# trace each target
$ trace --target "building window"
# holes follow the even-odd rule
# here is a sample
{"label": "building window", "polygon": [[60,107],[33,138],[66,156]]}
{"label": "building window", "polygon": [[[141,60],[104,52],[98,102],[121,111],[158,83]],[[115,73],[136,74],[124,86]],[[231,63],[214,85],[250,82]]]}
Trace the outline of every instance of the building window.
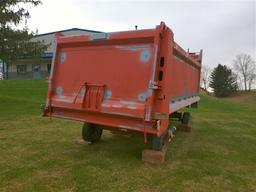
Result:
{"label": "building window", "polygon": [[23,74],[27,72],[27,66],[25,65],[17,65],[17,74]]}
{"label": "building window", "polygon": [[33,72],[40,72],[40,64],[33,64],[32,66]]}
{"label": "building window", "polygon": [[51,71],[51,64],[47,64],[47,72],[50,73]]}

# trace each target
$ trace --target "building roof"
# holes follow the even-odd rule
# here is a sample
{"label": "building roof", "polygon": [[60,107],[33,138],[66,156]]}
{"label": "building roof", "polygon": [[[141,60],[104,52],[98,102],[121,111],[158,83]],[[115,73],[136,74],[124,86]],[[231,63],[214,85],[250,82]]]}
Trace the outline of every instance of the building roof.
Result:
{"label": "building roof", "polygon": [[76,30],[74,31],[81,31],[95,33],[103,33],[101,31],[97,31],[84,29],[76,28],[70,28],[72,29],[68,29],[62,30],[51,32],[39,34],[34,36],[35,37],[43,36],[48,35],[55,34],[55,33],[72,31]]}

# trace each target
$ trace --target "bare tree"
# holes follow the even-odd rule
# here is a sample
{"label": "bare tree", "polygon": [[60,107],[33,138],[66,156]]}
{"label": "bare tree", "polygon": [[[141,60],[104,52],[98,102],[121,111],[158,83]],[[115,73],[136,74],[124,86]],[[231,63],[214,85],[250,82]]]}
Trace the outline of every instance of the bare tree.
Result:
{"label": "bare tree", "polygon": [[201,87],[203,87],[207,92],[207,90],[209,87],[209,78],[211,70],[209,66],[207,65],[203,65],[201,69],[201,77],[200,82],[201,80]]}
{"label": "bare tree", "polygon": [[256,77],[256,66],[255,62],[250,55],[246,54],[239,54],[238,56],[237,54],[235,61],[234,59],[233,67],[239,77],[242,80],[244,87],[245,92],[247,90],[249,85],[249,90],[250,90],[254,81]]}
{"label": "bare tree", "polygon": [[239,90],[243,90],[243,81],[241,77],[240,78],[240,74],[239,76],[236,72],[235,74],[237,79],[238,88]]}
{"label": "bare tree", "polygon": [[[248,80],[249,91],[251,91],[253,85],[256,79],[256,72],[253,74],[253,73],[249,75],[249,82]],[[256,71],[256,67],[255,66],[255,71]]]}

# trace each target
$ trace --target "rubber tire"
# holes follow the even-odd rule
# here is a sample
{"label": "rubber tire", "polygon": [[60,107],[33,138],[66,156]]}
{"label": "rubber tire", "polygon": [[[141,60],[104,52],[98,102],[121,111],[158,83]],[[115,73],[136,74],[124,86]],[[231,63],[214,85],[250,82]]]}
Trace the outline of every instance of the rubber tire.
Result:
{"label": "rubber tire", "polygon": [[94,143],[99,141],[101,137],[103,129],[102,131],[102,129],[99,125],[88,123],[84,123],[82,130],[82,136],[83,140],[84,140],[88,142]]}
{"label": "rubber tire", "polygon": [[182,123],[183,125],[187,125],[188,126],[190,119],[190,113],[188,112],[184,112],[183,115],[182,119]]}
{"label": "rubber tire", "polygon": [[168,140],[168,132],[167,132],[163,134],[159,137],[155,135],[153,135],[152,140],[152,149],[155,150],[162,150],[163,147],[166,141],[167,138]]}

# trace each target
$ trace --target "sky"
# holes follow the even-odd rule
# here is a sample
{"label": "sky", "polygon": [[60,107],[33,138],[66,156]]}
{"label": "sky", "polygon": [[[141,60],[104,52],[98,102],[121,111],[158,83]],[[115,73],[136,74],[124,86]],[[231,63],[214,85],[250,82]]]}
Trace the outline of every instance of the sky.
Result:
{"label": "sky", "polygon": [[235,1],[170,1],[152,1],[140,0],[142,1],[129,0],[117,1],[103,0],[42,0],[43,4],[29,9],[31,16],[27,23],[29,28],[34,31],[38,29],[39,34],[71,28],[78,28],[108,32],[127,30],[134,30],[134,26],[138,24],[138,29],[153,28],[163,21],[173,30],[175,41],[186,50],[188,48],[192,51],[198,51],[203,48],[203,65],[207,65],[213,68],[219,63],[231,66],[236,55],[240,53],[245,53],[249,54],[256,60],[256,0],[252,1],[245,0]]}

